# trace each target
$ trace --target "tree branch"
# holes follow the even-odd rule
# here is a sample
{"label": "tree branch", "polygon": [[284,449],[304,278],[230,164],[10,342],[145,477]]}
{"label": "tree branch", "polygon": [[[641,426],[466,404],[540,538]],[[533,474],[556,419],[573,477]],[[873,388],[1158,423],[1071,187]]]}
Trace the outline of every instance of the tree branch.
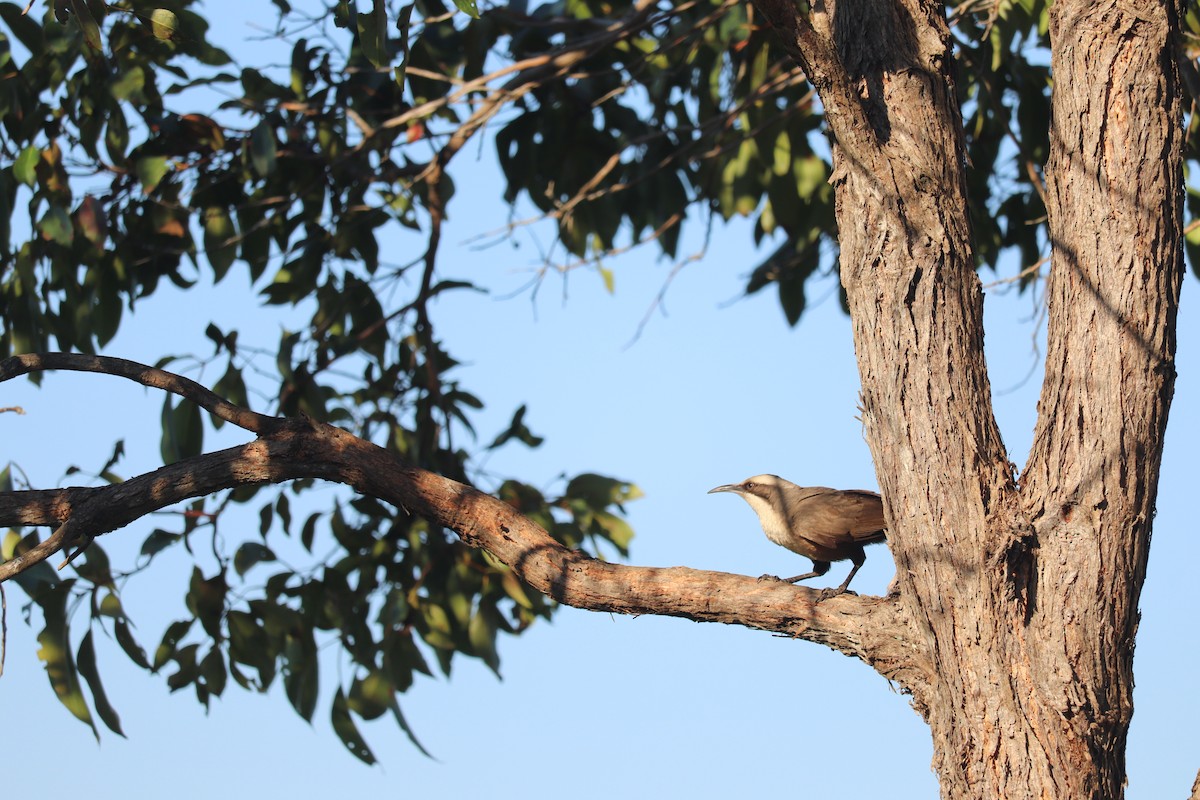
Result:
{"label": "tree branch", "polygon": [[[382,448],[341,429],[307,419],[272,419],[271,429],[254,442],[188,459],[111,486],[0,493],[0,525],[58,525],[56,533],[23,555],[0,564],[0,583],[48,558],[74,536],[89,538],[121,527],[149,513],[178,502],[239,486],[312,478],[341,483],[455,531],[467,545],[486,549],[537,590],[564,604],[595,611],[676,616],[698,621],[743,625],[820,643],[863,660],[919,697],[930,678],[930,661],[897,599],[843,595],[823,601],[817,590],[730,574],[679,567],[663,568],[609,564],[560,545],[546,531],[503,501],[465,485],[406,464]],[[79,358],[90,359],[95,371],[105,372],[105,362],[118,374],[144,383],[147,374],[170,376],[162,383],[178,387],[185,379],[121,360],[54,356],[22,357],[24,365],[72,364]],[[22,374],[4,371],[13,359],[0,365],[0,375]]]}
{"label": "tree branch", "polygon": [[811,18],[799,13],[795,3],[788,0],[754,0],[754,6],[769,22],[784,49],[802,69],[820,96],[831,126],[837,130],[837,143],[856,158],[872,160],[876,140],[861,97],[856,90],[851,76],[842,68],[833,44],[832,26],[826,20],[826,15],[815,15]]}
{"label": "tree branch", "polygon": [[13,356],[0,362],[0,382],[34,372],[56,370],[95,372],[123,377],[151,388],[162,389],[192,401],[218,418],[251,432],[262,435],[277,428],[284,420],[254,412],[231,403],[220,397],[207,388],[185,377],[153,367],[124,359],[104,356],[64,353],[45,353]]}

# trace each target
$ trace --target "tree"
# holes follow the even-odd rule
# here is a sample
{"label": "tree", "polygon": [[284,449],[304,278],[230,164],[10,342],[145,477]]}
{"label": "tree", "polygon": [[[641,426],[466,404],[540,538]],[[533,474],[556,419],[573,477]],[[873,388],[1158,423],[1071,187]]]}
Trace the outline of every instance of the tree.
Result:
{"label": "tree", "polygon": [[[66,642],[65,599],[75,586],[36,566],[50,553],[125,523],[132,514],[217,490],[291,479],[332,478],[405,511],[395,532],[388,509],[363,501],[357,526],[333,514],[332,531],[348,554],[336,567],[364,573],[375,542],[396,542],[387,559],[427,558],[447,600],[405,592],[392,611],[407,622],[419,597],[417,630],[446,666],[455,651],[493,659],[501,604],[513,603],[520,624],[543,612],[526,585],[563,604],[736,623],[819,641],[865,661],[901,686],[930,725],[944,797],[1119,797],[1132,682],[1132,647],[1174,372],[1174,327],[1182,269],[1183,103],[1175,54],[1183,11],[1175,6],[1032,5],[981,18],[952,14],[965,80],[959,87],[951,27],[939,5],[899,4],[803,8],[762,0],[755,5],[818,94],[832,141],[830,189],[805,174],[807,135],[819,118],[792,69],[782,70],[764,29],[727,7],[632,5],[624,16],[587,23],[595,9],[565,6],[520,20],[547,36],[529,44],[502,9],[462,28],[462,41],[511,39],[535,53],[503,87],[482,97],[426,164],[392,162],[395,130],[426,137],[430,118],[468,95],[486,59],[432,22],[397,45],[415,105],[376,71],[350,71],[344,103],[331,102],[329,55],[297,42],[290,90],[243,73],[244,104],[265,118],[234,141],[212,117],[143,114],[158,134],[127,156],[110,106],[107,132],[124,160],[108,198],[72,204],[60,149],[24,147],[7,178],[33,187],[39,237],[21,247],[6,283],[6,343],[18,351],[53,332],[60,344],[86,350],[110,335],[121,297],[143,297],[193,250],[188,214],[204,208],[205,251],[217,276],[238,256],[262,275],[272,239],[287,260],[264,294],[275,302],[296,302],[316,291],[319,306],[300,355],[287,336],[280,349],[279,418],[252,414],[166,372],[83,355],[19,355],[4,363],[5,376],[59,367],[106,371],[172,390],[259,437],[239,450],[201,456],[192,406],[165,406],[164,485],[147,476],[107,487],[9,495],[6,524],[59,526],[43,543],[33,534],[13,543],[4,569],[21,579],[46,616],[48,634]],[[564,250],[592,259],[646,233],[673,257],[680,209],[699,201],[727,214],[756,212],[763,235],[781,227],[782,247],[751,276],[748,291],[774,281],[792,318],[803,309],[803,286],[837,220],[839,262],[863,382],[862,417],[888,510],[898,592],[886,598],[838,597],[716,573],[610,565],[572,549],[589,534],[624,548],[629,536],[609,510],[633,495],[627,484],[588,475],[551,502],[517,483],[501,486],[498,500],[463,486],[464,460],[445,440],[468,399],[448,379],[424,306],[440,290],[433,266],[451,185],[445,166],[505,103],[527,103],[496,137],[512,200],[523,190],[555,226]],[[357,653],[365,600],[327,570],[321,582],[284,576],[248,611],[226,607],[225,573],[195,576],[189,597],[210,641],[206,657],[169,630],[159,653],[179,664],[174,683],[219,692],[225,671],[247,663],[268,684],[279,661],[288,667],[289,697],[303,715],[312,698],[292,629],[338,628],[349,656],[366,671],[335,702],[335,726],[394,707],[397,662],[412,670],[412,641]],[[1050,249],[1048,359],[1034,450],[1018,481],[991,414],[977,267],[1014,245],[1028,256]],[[379,268],[374,232],[391,212],[412,225],[419,205],[429,238],[415,300],[393,311],[378,306],[369,278]],[[196,17],[155,13],[148,25],[158,41],[219,65]],[[358,63],[389,61],[381,13],[353,15],[335,17],[355,29]],[[1046,76],[1014,43],[1048,31],[1055,88],[1049,136],[1032,131],[1045,116]],[[116,21],[106,27],[113,55],[168,59]],[[95,543],[76,572],[95,587],[101,613],[113,580]],[[605,166],[576,175],[555,149],[581,135]],[[209,332],[230,363],[222,393],[243,399],[235,336]],[[714,74],[735,76],[744,102],[721,108],[702,88]],[[348,355],[366,364],[361,387],[338,388],[328,367]],[[990,196],[989,166],[1014,163],[1026,168],[1013,187]],[[79,147],[98,162],[96,115],[64,114],[80,121]],[[652,47],[675,36],[693,47],[679,68]],[[409,192],[383,196],[390,213],[364,200],[372,177]],[[644,86],[646,116],[602,101]],[[101,59],[93,58],[66,97],[82,106]],[[1013,120],[1001,100],[1018,86],[1021,137],[1001,141]],[[325,273],[328,257],[360,260],[369,276]],[[461,74],[453,103],[418,83]],[[76,7],[79,40],[98,51],[95,25]],[[497,441],[533,439],[519,413]],[[443,527],[491,556],[450,544],[434,546]],[[1040,216],[1042,156],[1047,156],[1044,228],[1022,225]],[[196,179],[186,206],[172,169]],[[260,548],[239,549],[243,567],[270,556]],[[397,384],[411,391],[410,407],[392,410]],[[999,63],[1008,70],[995,80],[974,67]],[[388,447],[369,444],[381,417]],[[92,263],[82,281],[62,264]],[[660,132],[684,130],[695,112],[692,140]],[[774,145],[772,168],[763,169],[764,141]],[[289,517],[276,499],[263,517]],[[327,423],[356,423],[360,437]],[[463,66],[436,58],[463,52]]]}

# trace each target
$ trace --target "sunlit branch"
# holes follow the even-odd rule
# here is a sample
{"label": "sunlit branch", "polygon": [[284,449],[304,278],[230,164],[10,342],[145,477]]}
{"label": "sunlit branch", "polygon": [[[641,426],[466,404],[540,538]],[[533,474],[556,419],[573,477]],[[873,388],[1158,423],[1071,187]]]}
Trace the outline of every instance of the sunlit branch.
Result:
{"label": "sunlit branch", "polygon": [[[57,525],[54,535],[0,566],[0,583],[30,568],[75,541],[87,541],[175,503],[232,488],[310,478],[340,483],[455,531],[466,544],[487,550],[532,586],[562,604],[626,614],[656,614],[746,626],[819,642],[865,661],[908,688],[927,682],[928,672],[902,606],[895,598],[859,597],[848,593],[823,601],[821,591],[778,582],[681,567],[667,568],[628,566],[604,562],[563,546],[542,528],[504,502],[468,486],[406,464],[383,448],[335,427],[309,419],[269,419],[271,429],[251,443],[183,460],[114,485],[0,493],[0,525]],[[187,387],[188,379],[132,362],[110,359],[94,362],[89,370],[124,376],[150,376],[143,383],[209,400]],[[24,364],[24,372],[73,362],[47,354]],[[233,415],[219,405],[225,419],[260,416],[248,411]]]}

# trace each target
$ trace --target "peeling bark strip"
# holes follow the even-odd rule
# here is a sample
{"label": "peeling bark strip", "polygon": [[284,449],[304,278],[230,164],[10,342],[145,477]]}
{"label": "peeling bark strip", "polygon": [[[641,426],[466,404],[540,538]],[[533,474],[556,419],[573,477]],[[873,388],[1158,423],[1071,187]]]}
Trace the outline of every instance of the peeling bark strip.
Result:
{"label": "peeling bark strip", "polygon": [[821,591],[730,574],[683,568],[636,567],[603,562],[562,546],[543,529],[504,502],[464,485],[406,464],[381,447],[338,428],[310,420],[267,417],[229,404],[198,384],[165,371],[119,359],[71,354],[28,355],[0,361],[0,381],[43,369],[69,369],[113,374],[166,390],[202,404],[234,424],[266,431],[254,442],[184,460],[112,486],[0,492],[0,525],[50,525],[57,530],[31,551],[0,565],[0,583],[41,562],[75,541],[114,531],[145,515],[178,502],[238,486],[315,478],[341,483],[457,532],[466,543],[488,550],[534,588],[564,604],[597,611],[678,616],[696,621],[742,625],[817,642],[863,660],[905,688],[922,687],[929,678],[928,668],[897,599],[844,595],[820,602]]}
{"label": "peeling bark strip", "polygon": [[994,418],[983,352],[982,297],[975,269],[963,172],[965,156],[943,5],[919,0],[847,0],[819,3],[803,14],[791,0],[754,0],[814,84],[826,109],[833,153],[842,279],[847,292],[863,386],[863,418],[889,514],[889,543],[897,563],[902,602],[932,656],[935,680],[914,698],[930,723],[943,798],[1116,798],[1122,796],[1125,739],[1130,715],[1132,645],[1173,376],[1174,328],[1181,274],[1181,109],[1171,42],[1178,30],[1176,6],[1152,2],[1055,2],[1051,30],[1055,85],[1049,208],[1053,254],[1050,293],[1050,343],[1036,439],[1022,487],[1015,484]]}

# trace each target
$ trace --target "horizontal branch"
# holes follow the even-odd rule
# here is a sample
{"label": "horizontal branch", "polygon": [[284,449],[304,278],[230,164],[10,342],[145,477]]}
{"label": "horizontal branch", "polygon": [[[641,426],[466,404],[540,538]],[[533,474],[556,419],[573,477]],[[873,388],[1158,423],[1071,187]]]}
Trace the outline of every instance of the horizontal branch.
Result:
{"label": "horizontal branch", "polygon": [[469,546],[486,549],[530,585],[560,603],[585,609],[635,615],[653,614],[747,626],[820,643],[865,661],[911,690],[927,683],[926,658],[897,599],[846,594],[823,600],[818,590],[730,574],[679,567],[663,568],[622,565],[600,561],[556,542],[545,530],[506,503],[473,488],[407,464],[380,447],[339,428],[304,419],[272,419],[272,430],[247,444],[187,459],[113,485],[0,493],[0,525],[58,525],[57,532],[24,555],[0,564],[0,583],[47,558],[76,538],[86,541],[177,502],[236,487],[314,478],[340,483],[455,531]]}

